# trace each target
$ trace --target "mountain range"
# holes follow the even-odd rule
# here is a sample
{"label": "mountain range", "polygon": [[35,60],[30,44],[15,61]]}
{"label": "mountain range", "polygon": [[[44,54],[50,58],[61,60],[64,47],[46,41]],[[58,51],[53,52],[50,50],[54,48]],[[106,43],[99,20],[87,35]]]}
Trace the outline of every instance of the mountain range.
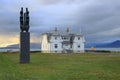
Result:
{"label": "mountain range", "polygon": [[[1,47],[0,49],[19,49],[19,44],[12,44],[14,45],[9,45],[6,47]],[[40,49],[41,47],[40,43],[30,43],[30,49]]]}
{"label": "mountain range", "polygon": [[115,40],[117,41],[103,43],[89,43],[85,44],[85,47],[88,48],[92,47],[99,48],[120,48],[120,40]]}
{"label": "mountain range", "polygon": [[[117,41],[103,43],[87,43],[85,44],[85,48],[89,48],[93,47],[98,48],[120,48],[120,40],[115,40]],[[12,44],[14,45],[9,45],[6,47],[1,47],[0,49],[19,49],[19,44]],[[41,49],[41,44],[39,43],[30,43],[30,48],[33,49]]]}

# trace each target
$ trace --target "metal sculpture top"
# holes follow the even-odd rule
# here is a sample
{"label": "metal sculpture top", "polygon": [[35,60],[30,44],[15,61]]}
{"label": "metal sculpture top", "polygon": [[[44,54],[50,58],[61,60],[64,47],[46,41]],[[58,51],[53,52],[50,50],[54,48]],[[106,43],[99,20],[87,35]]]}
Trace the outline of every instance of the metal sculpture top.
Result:
{"label": "metal sculpture top", "polygon": [[20,15],[20,26],[21,32],[25,32],[23,31],[28,32],[29,30],[29,13],[28,8],[26,8],[26,12],[24,14],[23,12],[23,8],[21,8]]}

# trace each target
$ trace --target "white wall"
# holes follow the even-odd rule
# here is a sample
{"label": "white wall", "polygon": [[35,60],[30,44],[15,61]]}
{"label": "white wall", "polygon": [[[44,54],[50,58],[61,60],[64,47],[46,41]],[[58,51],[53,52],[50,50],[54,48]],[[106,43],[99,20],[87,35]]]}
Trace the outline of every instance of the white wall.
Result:
{"label": "white wall", "polygon": [[[61,42],[62,42],[62,40],[61,36],[51,36],[50,42],[52,43],[56,42],[54,43],[58,42],[56,43]],[[57,39],[54,38],[57,37]]]}
{"label": "white wall", "polygon": [[[50,44],[50,51],[61,51],[62,49],[62,44],[60,43],[54,43],[56,42]],[[57,48],[55,48],[55,44],[57,44]]]}
{"label": "white wall", "polygon": [[[62,46],[61,42],[62,42],[61,36],[51,36],[50,45],[50,51],[59,51],[57,52],[62,51]],[[55,48],[55,44],[57,44],[57,48]],[[54,38],[57,37],[57,39]]]}
{"label": "white wall", "polygon": [[[73,50],[77,52],[78,51],[82,51],[83,53],[84,49],[84,37],[80,37],[80,40],[78,40],[78,36],[75,36],[73,46]],[[80,46],[80,47],[77,46],[81,45]]]}
{"label": "white wall", "polygon": [[41,51],[46,51],[46,52],[50,50],[50,45],[47,40],[47,35],[45,34],[43,34],[41,40]]}
{"label": "white wall", "polygon": [[66,50],[70,50],[71,49],[70,45],[63,45],[63,51],[65,49]]}

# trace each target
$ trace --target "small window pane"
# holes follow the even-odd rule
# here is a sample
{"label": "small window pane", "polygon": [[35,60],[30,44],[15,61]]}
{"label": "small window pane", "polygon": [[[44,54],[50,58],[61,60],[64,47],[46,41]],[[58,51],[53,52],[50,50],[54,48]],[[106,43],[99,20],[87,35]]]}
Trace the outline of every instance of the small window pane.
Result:
{"label": "small window pane", "polygon": [[56,45],[58,44],[53,45],[55,46],[55,48],[59,47]]}

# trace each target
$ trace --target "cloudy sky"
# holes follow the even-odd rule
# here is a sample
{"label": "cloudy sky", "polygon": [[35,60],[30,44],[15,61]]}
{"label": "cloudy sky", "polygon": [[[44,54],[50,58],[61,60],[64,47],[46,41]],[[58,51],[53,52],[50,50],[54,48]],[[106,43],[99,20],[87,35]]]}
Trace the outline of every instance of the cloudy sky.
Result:
{"label": "cloudy sky", "polygon": [[40,42],[40,37],[41,33],[52,30],[56,27],[60,30],[66,30],[67,27],[69,27],[71,31],[79,33],[82,32],[83,35],[85,36],[86,42],[103,42],[112,41],[120,39],[120,0],[0,0],[0,47],[2,46],[6,46],[11,44],[15,44],[19,43],[19,31],[20,33],[19,24],[19,12],[21,7],[25,7],[24,8],[28,7],[30,12],[30,26],[31,38],[31,42]]}

